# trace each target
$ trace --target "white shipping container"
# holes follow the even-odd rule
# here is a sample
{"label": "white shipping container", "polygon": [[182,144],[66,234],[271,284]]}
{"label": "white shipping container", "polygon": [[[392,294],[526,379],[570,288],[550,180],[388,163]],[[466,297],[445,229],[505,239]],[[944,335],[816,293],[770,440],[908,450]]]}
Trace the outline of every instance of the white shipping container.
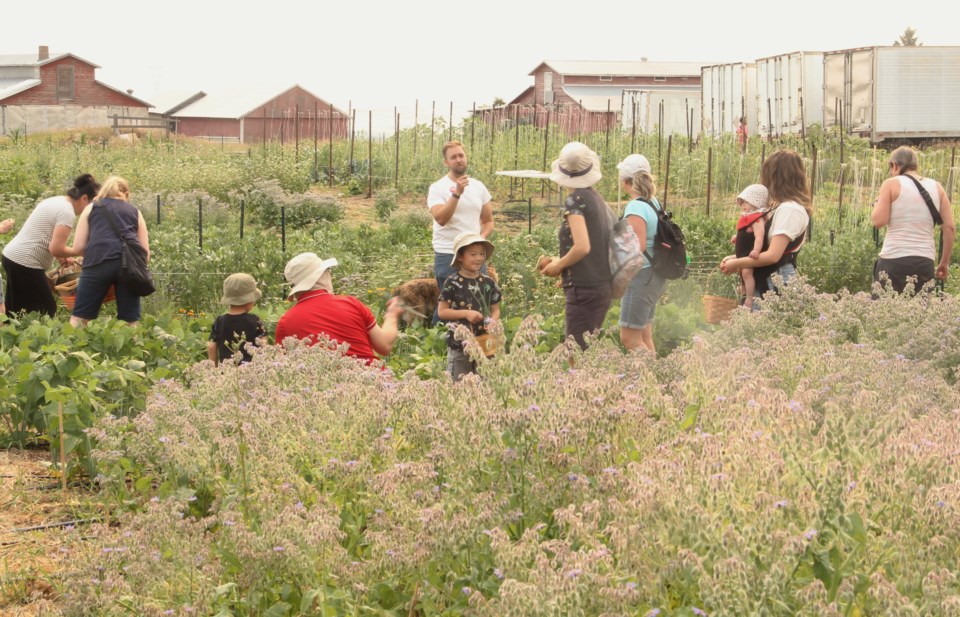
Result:
{"label": "white shipping container", "polygon": [[740,117],[746,116],[749,135],[755,134],[758,125],[756,89],[757,75],[756,63],[733,63],[729,64],[707,66],[702,69],[701,76],[702,109],[701,130],[706,135],[715,136],[736,132]]}
{"label": "white shipping container", "polygon": [[823,52],[793,52],[757,60],[757,88],[758,134],[765,136],[801,133],[803,128],[823,122],[823,89],[824,79]]}
{"label": "white shipping container", "polygon": [[621,111],[622,125],[625,130],[631,130],[635,119],[638,132],[650,133],[656,131],[659,120],[661,102],[663,105],[664,120],[663,125],[664,135],[677,134],[686,135],[691,123],[694,136],[698,133],[697,123],[701,113],[699,92],[692,90],[635,89],[623,91],[623,105]]}
{"label": "white shipping container", "polygon": [[849,133],[865,136],[875,143],[888,139],[908,139],[960,137],[960,47],[914,47],[891,46],[862,48],[829,52],[824,56],[824,115],[827,126],[835,126],[842,120],[844,129]]}

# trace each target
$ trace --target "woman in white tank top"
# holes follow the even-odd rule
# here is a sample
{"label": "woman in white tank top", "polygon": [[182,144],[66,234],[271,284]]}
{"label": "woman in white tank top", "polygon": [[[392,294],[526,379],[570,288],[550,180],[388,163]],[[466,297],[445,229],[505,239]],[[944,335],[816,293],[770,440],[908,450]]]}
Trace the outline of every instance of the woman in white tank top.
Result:
{"label": "woman in white tank top", "polygon": [[[874,280],[880,282],[882,273],[886,274],[893,289],[899,293],[904,290],[908,277],[916,277],[916,290],[935,277],[940,280],[946,280],[956,231],[949,199],[940,183],[930,178],[924,178],[919,174],[917,154],[911,147],[902,146],[891,153],[889,168],[891,177],[883,182],[872,213],[872,222],[876,228],[888,227],[882,249],[874,269]],[[940,262],[934,267],[936,256],[933,215],[916,183],[921,185],[929,195],[934,207],[942,217],[943,243]]]}

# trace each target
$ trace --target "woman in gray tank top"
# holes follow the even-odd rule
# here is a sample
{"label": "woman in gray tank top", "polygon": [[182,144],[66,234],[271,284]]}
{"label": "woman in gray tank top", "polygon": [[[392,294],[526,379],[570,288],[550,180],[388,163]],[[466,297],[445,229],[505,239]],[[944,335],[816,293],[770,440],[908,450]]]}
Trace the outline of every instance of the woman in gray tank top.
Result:
{"label": "woman in gray tank top", "polygon": [[[885,285],[884,278],[888,279],[891,287],[900,294],[905,289],[908,277],[916,277],[915,289],[919,290],[924,284],[935,277],[942,282],[946,280],[956,232],[950,201],[940,182],[919,175],[917,153],[911,148],[903,145],[892,152],[888,164],[891,177],[882,183],[871,217],[875,228],[887,228],[882,250],[874,268],[874,281]],[[935,211],[942,220],[943,240],[939,262],[935,267],[936,253],[934,237]],[[926,198],[921,192],[921,188],[927,193]]]}

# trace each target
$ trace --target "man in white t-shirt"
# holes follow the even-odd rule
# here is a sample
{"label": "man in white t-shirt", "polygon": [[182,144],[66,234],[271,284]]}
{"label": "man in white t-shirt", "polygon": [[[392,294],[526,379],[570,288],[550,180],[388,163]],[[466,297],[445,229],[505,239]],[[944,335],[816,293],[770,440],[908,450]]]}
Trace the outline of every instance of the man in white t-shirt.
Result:
{"label": "man in white t-shirt", "polygon": [[[449,141],[442,147],[444,165],[449,169],[448,173],[430,186],[427,205],[434,220],[432,242],[435,255],[434,271],[440,290],[448,277],[456,271],[451,265],[455,238],[463,232],[479,234],[486,238],[492,233],[494,226],[491,195],[482,182],[467,175],[467,158],[463,144],[457,141]],[[439,320],[435,312],[433,321]]]}

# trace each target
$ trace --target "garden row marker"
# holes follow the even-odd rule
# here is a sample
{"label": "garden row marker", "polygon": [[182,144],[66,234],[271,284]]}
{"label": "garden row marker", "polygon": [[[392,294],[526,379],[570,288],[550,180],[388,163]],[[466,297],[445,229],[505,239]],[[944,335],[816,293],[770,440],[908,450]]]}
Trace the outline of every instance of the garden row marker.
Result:
{"label": "garden row marker", "polygon": [[367,197],[368,199],[372,197],[373,178],[372,175],[373,171],[372,166],[372,146],[373,142],[372,133],[372,110],[369,110],[368,115],[368,184]]}
{"label": "garden row marker", "polygon": [[706,208],[706,215],[709,217],[710,211],[712,180],[712,167],[713,149],[712,146],[708,148],[707,169],[707,185]]}
{"label": "garden row marker", "polygon": [[315,100],[314,117],[314,129],[313,133],[314,141],[314,153],[313,176],[313,182],[318,183],[318,141],[319,125],[318,104]]}
{"label": "garden row marker", "polygon": [[670,166],[672,146],[672,135],[668,135],[667,157],[666,161],[665,176],[663,191],[663,198],[662,209],[667,207]]}
{"label": "garden row marker", "polygon": [[330,103],[328,123],[329,142],[328,159],[328,183],[331,188],[333,185],[333,119],[334,109],[332,103]]}
{"label": "garden row marker", "polygon": [[400,115],[397,111],[395,106],[394,110],[395,132],[395,166],[394,185],[395,189],[399,189],[399,176],[400,154]]}
{"label": "garden row marker", "polygon": [[59,435],[61,476],[61,492],[65,495],[67,488],[67,478],[66,455],[64,440],[64,427],[63,402],[58,402]]}

